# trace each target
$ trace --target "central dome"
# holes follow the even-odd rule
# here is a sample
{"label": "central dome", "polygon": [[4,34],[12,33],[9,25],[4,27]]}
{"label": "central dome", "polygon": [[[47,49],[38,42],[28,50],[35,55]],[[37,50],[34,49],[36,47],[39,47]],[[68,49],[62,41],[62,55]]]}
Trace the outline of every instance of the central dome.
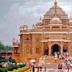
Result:
{"label": "central dome", "polygon": [[61,24],[63,22],[56,16],[55,16],[51,19],[50,24]]}
{"label": "central dome", "polygon": [[57,3],[53,3],[55,4],[50,8],[51,9],[44,14],[44,19],[48,19],[51,18],[49,19],[53,18],[54,15],[57,15],[60,19],[65,18],[63,19],[68,19],[68,15],[62,10],[63,9],[59,7]]}

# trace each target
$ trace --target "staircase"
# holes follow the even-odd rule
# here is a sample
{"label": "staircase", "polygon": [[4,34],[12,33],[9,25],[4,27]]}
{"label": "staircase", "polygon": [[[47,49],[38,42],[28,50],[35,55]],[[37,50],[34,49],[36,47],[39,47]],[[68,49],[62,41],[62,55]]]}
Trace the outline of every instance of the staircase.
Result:
{"label": "staircase", "polygon": [[60,63],[64,63],[64,60],[56,58],[52,56],[45,56],[41,58],[45,61],[45,63],[46,67],[51,68],[55,68],[53,69],[57,68],[58,64]]}

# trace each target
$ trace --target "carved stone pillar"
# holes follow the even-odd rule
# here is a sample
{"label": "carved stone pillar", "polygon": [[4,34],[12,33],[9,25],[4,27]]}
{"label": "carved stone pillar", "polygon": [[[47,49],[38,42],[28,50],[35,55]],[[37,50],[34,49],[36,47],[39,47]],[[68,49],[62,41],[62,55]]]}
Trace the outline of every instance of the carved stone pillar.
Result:
{"label": "carved stone pillar", "polygon": [[49,43],[49,57],[51,54],[51,43]]}
{"label": "carved stone pillar", "polygon": [[35,37],[34,39],[35,35],[32,35],[32,55],[34,56],[36,51],[35,47],[36,49],[36,46]]}
{"label": "carved stone pillar", "polygon": [[42,42],[42,56],[44,53],[44,42]]}
{"label": "carved stone pillar", "polygon": [[69,41],[68,46],[68,50],[70,57],[72,55],[71,44]]}
{"label": "carved stone pillar", "polygon": [[59,52],[63,53],[63,43],[62,41],[60,47],[61,45],[61,51]]}

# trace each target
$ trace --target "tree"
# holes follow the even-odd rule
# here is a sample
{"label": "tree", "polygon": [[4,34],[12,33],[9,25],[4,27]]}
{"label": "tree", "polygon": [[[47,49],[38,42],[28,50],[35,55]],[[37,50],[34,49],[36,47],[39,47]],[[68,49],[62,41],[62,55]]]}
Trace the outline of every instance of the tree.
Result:
{"label": "tree", "polygon": [[4,50],[12,50],[12,47],[8,45],[7,44],[4,48]]}
{"label": "tree", "polygon": [[0,50],[4,50],[4,46],[0,41]]}
{"label": "tree", "polygon": [[13,48],[11,46],[7,45],[6,46],[0,42],[0,50],[11,50]]}

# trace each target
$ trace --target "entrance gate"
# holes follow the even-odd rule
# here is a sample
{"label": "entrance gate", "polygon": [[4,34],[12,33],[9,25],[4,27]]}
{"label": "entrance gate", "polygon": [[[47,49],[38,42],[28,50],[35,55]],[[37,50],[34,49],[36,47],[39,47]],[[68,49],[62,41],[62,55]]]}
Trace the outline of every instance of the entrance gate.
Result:
{"label": "entrance gate", "polygon": [[54,44],[51,48],[51,53],[53,56],[55,52],[60,52],[60,46],[58,44]]}

